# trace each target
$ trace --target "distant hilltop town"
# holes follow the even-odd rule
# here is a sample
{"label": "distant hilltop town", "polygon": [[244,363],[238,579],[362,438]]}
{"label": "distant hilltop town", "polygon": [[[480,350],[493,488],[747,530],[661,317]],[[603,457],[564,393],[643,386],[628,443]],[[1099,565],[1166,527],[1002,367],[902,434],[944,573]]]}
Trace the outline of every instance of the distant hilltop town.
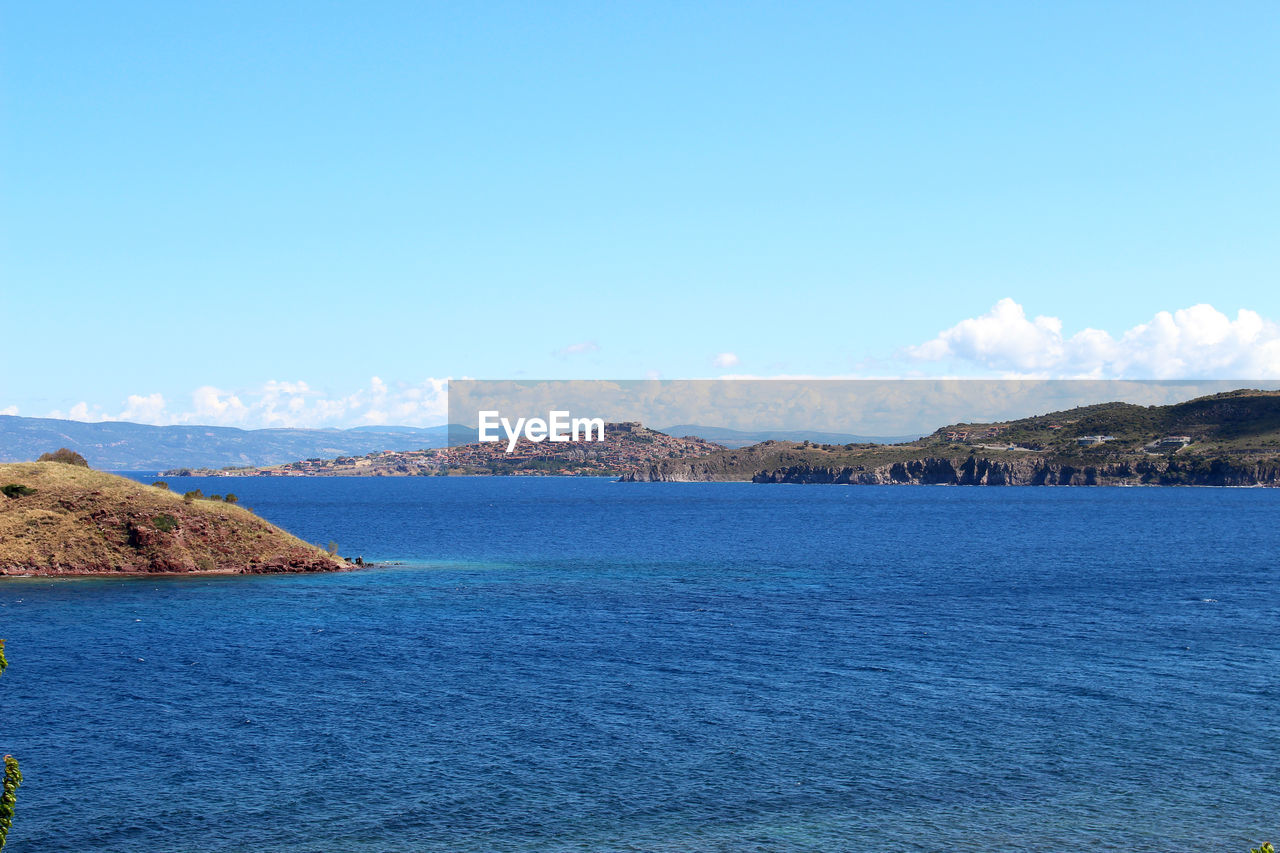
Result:
{"label": "distant hilltop town", "polygon": [[506,443],[473,443],[451,448],[435,448],[407,451],[381,451],[358,456],[340,456],[331,459],[313,458],[263,467],[233,467],[216,470],[181,468],[164,471],[165,476],[273,476],[290,477],[325,476],[553,475],[576,476],[619,476],[666,459],[695,458],[723,449],[719,444],[696,437],[675,437],[632,422],[606,424],[604,441],[556,443],[531,441],[522,437],[509,453]]}

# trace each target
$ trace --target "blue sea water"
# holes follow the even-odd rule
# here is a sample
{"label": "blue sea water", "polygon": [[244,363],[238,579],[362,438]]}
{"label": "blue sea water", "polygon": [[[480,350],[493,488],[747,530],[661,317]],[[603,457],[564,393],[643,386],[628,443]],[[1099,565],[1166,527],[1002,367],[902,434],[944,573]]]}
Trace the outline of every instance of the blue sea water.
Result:
{"label": "blue sea water", "polygon": [[21,757],[25,776],[9,851],[803,851],[1236,851],[1280,834],[1280,490],[758,486],[747,484],[628,484],[576,479],[173,479],[175,489],[234,490],[246,505],[303,537],[392,565],[361,572],[308,576],[0,581],[0,625],[12,666],[0,681],[0,748]]}

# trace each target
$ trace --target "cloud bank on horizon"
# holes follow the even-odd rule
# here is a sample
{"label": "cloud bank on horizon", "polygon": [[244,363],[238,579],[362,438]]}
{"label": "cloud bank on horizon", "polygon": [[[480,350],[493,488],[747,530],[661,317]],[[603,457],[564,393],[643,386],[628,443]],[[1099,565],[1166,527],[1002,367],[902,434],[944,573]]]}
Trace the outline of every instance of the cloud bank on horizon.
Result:
{"label": "cloud bank on horizon", "polygon": [[[904,377],[1036,378],[1041,379],[1280,379],[1280,324],[1244,308],[1232,318],[1207,304],[1156,313],[1151,320],[1116,334],[1089,327],[1067,335],[1059,318],[1027,315],[1023,305],[1007,297],[979,316],[964,319],[922,343],[905,347],[888,365]],[[259,387],[232,391],[206,384],[184,398],[169,399],[157,392],[131,395],[116,409],[83,401],[39,416],[85,421],[120,420],[159,425],[202,424],[250,428],[279,427],[431,426],[446,422],[448,378],[429,378],[416,382],[387,382],[373,375],[367,386],[345,394],[326,394],[304,381],[267,381]],[[734,352],[721,352],[711,362],[721,371],[743,364]],[[592,340],[563,348],[564,355],[595,353],[601,348]],[[0,409],[0,415],[28,414],[11,405]],[[891,378],[881,366],[873,378]]]}
{"label": "cloud bank on horizon", "polygon": [[[252,428],[311,428],[395,425],[402,426],[427,426],[445,423],[447,411],[447,378],[429,378],[416,384],[388,383],[374,375],[367,386],[345,395],[333,396],[314,389],[305,381],[290,382],[268,381],[258,388],[234,392],[207,385],[194,390],[187,401],[178,401],[172,406],[161,393],[128,396],[122,411],[111,411],[81,401],[65,412],[56,410],[42,416],[83,421],[127,421],[156,425],[195,424]],[[18,415],[17,407],[9,407],[0,414]]]}
{"label": "cloud bank on horizon", "polygon": [[1280,326],[1251,310],[1239,310],[1234,320],[1206,303],[1171,312],[1161,310],[1150,321],[1126,330],[1117,337],[1099,329],[1087,328],[1066,336],[1059,318],[1043,316],[1028,318],[1022,305],[1005,297],[984,315],[963,320],[930,340],[905,350],[906,357],[919,363],[948,363],[987,370],[987,377],[1173,379],[1267,379],[1280,377]]}

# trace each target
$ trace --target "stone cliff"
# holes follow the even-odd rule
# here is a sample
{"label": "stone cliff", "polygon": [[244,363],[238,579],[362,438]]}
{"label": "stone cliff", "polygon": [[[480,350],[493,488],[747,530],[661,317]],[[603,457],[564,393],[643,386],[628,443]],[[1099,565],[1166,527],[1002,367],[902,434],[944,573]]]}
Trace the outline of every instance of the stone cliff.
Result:
{"label": "stone cliff", "polygon": [[978,456],[955,458],[926,456],[874,465],[817,465],[804,463],[763,467],[752,472],[718,459],[691,460],[650,466],[621,478],[630,482],[660,481],[671,482],[746,480],[761,483],[876,485],[914,484],[919,485],[1089,486],[1100,485],[1177,485],[1232,486],[1280,485],[1280,465],[1272,463],[1235,463],[1224,460],[1182,462],[1159,457],[1133,462],[1124,461],[1095,465],[1081,465],[1036,458],[996,460]]}

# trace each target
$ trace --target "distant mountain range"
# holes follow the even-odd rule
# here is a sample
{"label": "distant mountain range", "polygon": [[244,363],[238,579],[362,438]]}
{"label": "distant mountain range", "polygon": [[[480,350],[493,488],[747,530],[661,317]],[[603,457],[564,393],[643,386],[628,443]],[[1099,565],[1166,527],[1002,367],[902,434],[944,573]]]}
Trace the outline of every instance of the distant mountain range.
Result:
{"label": "distant mountain range", "polygon": [[66,447],[82,454],[92,467],[102,470],[159,470],[181,466],[196,467],[255,466],[275,464],[310,458],[330,458],[342,455],[361,455],[383,450],[413,450],[447,446],[448,428],[444,426],[422,428],[400,427],[363,427],[351,429],[245,429],[195,425],[155,426],[124,422],[88,422],[0,415],[0,462],[32,461],[42,453]]}

